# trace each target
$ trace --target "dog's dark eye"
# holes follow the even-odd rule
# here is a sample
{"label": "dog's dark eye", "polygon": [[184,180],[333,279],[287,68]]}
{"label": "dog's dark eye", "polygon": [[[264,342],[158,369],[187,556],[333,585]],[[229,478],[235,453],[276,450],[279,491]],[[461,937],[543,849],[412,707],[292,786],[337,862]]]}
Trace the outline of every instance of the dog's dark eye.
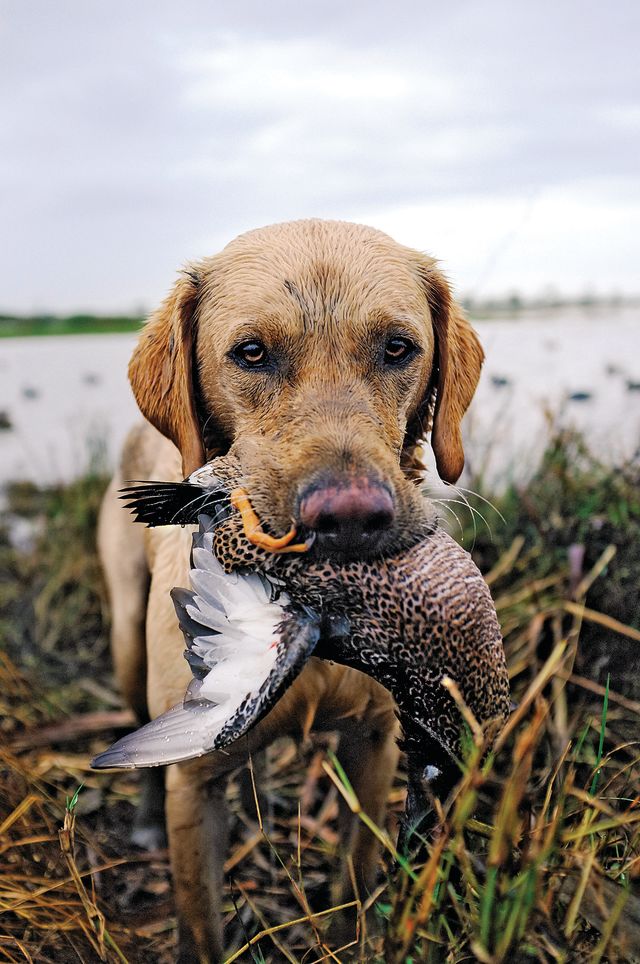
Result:
{"label": "dog's dark eye", "polygon": [[268,354],[265,346],[262,342],[255,340],[249,340],[239,344],[233,349],[232,354],[233,358],[243,366],[252,368],[264,366],[268,359]]}
{"label": "dog's dark eye", "polygon": [[388,365],[396,365],[406,360],[415,353],[416,347],[407,337],[395,336],[387,341],[384,350],[384,362]]}

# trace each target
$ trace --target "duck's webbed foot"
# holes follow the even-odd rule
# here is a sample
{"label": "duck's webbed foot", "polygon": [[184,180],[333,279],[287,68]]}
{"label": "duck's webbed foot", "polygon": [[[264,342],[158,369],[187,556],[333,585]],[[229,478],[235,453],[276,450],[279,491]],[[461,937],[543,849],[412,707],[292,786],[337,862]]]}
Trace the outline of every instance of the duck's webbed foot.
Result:
{"label": "duck's webbed foot", "polygon": [[295,543],[296,529],[294,524],[282,537],[274,537],[264,533],[259,519],[253,508],[247,492],[243,488],[239,487],[233,490],[230,495],[231,504],[238,510],[241,516],[245,535],[248,541],[258,547],[273,553],[306,553],[310,547],[310,542]]}
{"label": "duck's webbed foot", "polygon": [[213,552],[227,573],[242,569],[269,569],[280,555],[291,552],[298,553],[306,552],[311,546],[310,539],[303,543],[293,543],[296,533],[294,527],[282,537],[276,538],[264,533],[257,515],[252,508],[247,495],[242,489],[235,489],[230,498],[232,506],[238,511],[214,527]]}
{"label": "duck's webbed foot", "polygon": [[436,826],[437,812],[434,803],[435,799],[445,802],[460,776],[460,772],[452,761],[437,765],[428,765],[422,769],[410,768],[408,778],[406,805],[399,832],[397,848],[399,853],[406,857],[419,858],[426,841]]}

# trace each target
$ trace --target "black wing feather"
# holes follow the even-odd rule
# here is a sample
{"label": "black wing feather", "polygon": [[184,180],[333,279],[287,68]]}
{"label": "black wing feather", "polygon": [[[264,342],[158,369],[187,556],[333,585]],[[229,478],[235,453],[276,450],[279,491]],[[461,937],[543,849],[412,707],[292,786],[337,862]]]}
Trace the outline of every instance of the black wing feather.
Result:
{"label": "black wing feather", "polygon": [[133,512],[135,521],[144,523],[150,527],[177,524],[181,525],[196,524],[201,513],[205,510],[215,519],[215,524],[222,522],[230,513],[231,509],[228,492],[223,489],[205,487],[186,482],[142,481],[132,481],[120,490],[120,497],[125,503],[125,507]]}

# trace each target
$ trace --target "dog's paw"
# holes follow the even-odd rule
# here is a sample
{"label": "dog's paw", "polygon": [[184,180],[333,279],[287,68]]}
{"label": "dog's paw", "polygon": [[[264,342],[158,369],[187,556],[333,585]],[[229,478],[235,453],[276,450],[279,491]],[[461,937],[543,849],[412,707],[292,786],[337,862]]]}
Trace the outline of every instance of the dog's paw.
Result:
{"label": "dog's paw", "polygon": [[163,822],[151,822],[147,823],[138,823],[134,825],[130,835],[130,842],[135,846],[149,852],[166,849],[167,845],[167,839],[166,830]]}

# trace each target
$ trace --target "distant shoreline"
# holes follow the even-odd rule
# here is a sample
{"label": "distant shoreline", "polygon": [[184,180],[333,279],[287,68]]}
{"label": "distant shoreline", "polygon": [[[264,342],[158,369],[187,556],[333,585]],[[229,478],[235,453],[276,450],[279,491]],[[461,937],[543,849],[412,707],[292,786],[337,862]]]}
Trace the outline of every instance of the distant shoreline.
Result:
{"label": "distant shoreline", "polygon": [[604,312],[617,313],[640,309],[640,296],[620,296],[600,297],[587,295],[573,298],[554,296],[524,299],[514,295],[506,298],[475,299],[470,297],[460,297],[460,302],[471,320],[481,321],[506,320],[512,321],[570,314],[576,316],[581,315],[587,318],[592,315],[600,315]]}
{"label": "distant shoreline", "polygon": [[109,334],[135,333],[139,331],[144,321],[143,317],[117,316],[83,315],[58,316],[52,315],[20,316],[0,315],[0,338],[70,335]]}
{"label": "distant shoreline", "polygon": [[[568,299],[556,298],[521,300],[516,295],[508,298],[479,300],[462,297],[461,302],[471,321],[503,321],[516,322],[520,320],[537,319],[569,314],[588,320],[590,316],[602,317],[603,310],[613,315],[640,308],[640,297],[582,298]],[[145,321],[145,316],[86,314],[60,315],[44,314],[32,315],[0,314],[0,339],[6,338],[41,336],[137,333]]]}

